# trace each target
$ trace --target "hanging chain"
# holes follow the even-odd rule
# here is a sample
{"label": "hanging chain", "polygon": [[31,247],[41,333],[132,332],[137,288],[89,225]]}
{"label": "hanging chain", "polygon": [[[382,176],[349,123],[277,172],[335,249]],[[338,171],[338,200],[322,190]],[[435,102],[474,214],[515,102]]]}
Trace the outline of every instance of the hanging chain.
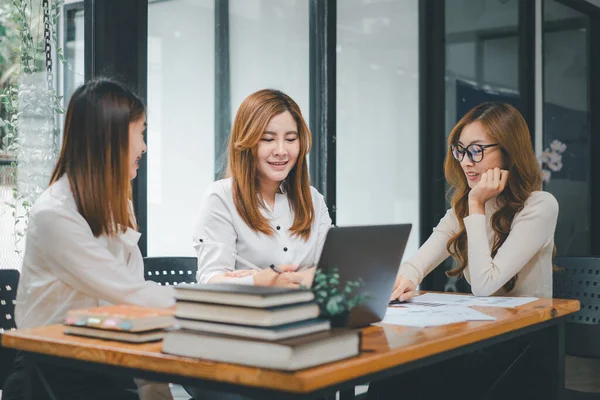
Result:
{"label": "hanging chain", "polygon": [[52,64],[52,58],[51,35],[49,5],[49,0],[42,0],[43,18],[44,29],[45,51],[45,61],[47,74],[46,78],[47,82],[47,89],[50,91],[54,89],[53,81]]}

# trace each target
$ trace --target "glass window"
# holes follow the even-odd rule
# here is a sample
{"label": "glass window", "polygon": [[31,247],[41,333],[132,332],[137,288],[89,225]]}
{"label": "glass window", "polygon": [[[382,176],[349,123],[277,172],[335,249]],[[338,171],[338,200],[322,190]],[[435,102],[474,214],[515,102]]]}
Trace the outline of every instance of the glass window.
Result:
{"label": "glass window", "polygon": [[233,119],[242,100],[255,91],[266,88],[278,89],[286,93],[298,103],[308,124],[309,88],[309,37],[308,2],[304,0],[229,0],[230,14],[230,59],[231,81],[231,115]]}
{"label": "glass window", "polygon": [[[483,102],[496,101],[508,103],[520,109],[519,74],[519,2],[506,2],[494,0],[447,0],[445,4],[445,39],[446,47],[445,98],[446,108],[445,117],[446,135],[449,135],[455,124],[472,108]],[[444,291],[471,292],[465,279],[448,278]],[[454,260],[450,258],[444,268],[448,269],[453,268]]]}
{"label": "glass window", "polygon": [[446,134],[448,135],[456,123],[468,110],[485,101],[500,101],[509,103],[519,108],[519,38],[518,34],[519,14],[518,2],[500,2],[496,0],[462,0],[459,8],[454,0],[447,0],[446,5],[445,27],[446,31]]}
{"label": "glass window", "polygon": [[83,2],[66,5],[64,11],[63,49],[66,62],[62,67],[63,73],[63,92],[65,107],[75,89],[80,85],[84,83],[85,77],[84,62],[85,58],[84,47],[84,15]]}
{"label": "glass window", "polygon": [[148,256],[178,256],[195,255],[192,245],[192,233],[201,195],[214,178],[214,15],[214,0],[173,0],[149,2],[148,19],[148,131],[147,139],[148,187]]}
{"label": "glass window", "polygon": [[590,129],[589,89],[590,85],[588,49],[589,17],[554,0],[544,1],[543,22],[543,68],[544,74],[543,127],[543,146],[542,165],[545,178],[545,189],[555,195],[560,205],[560,209],[555,237],[558,255],[587,255],[591,254],[590,231],[591,204],[590,181],[591,134]]}
{"label": "glass window", "polygon": [[375,7],[371,2],[338,0],[337,53],[337,132],[336,136],[337,166],[337,225],[362,225],[400,223],[413,223],[413,228],[405,253],[408,258],[415,253],[419,244],[419,162],[418,141],[419,137],[418,108],[418,0],[401,0],[381,2]]}

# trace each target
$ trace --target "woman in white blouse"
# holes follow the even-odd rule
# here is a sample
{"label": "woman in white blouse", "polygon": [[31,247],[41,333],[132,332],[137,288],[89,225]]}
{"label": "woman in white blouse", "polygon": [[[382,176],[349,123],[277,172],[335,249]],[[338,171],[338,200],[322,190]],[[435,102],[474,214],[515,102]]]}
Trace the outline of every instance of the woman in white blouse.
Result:
{"label": "woman in white blouse", "polygon": [[[166,308],[174,304],[174,289],[144,280],[142,255],[137,245],[139,237],[130,196],[131,190],[130,181],[137,176],[138,163],[146,149],[144,141],[145,121],[145,109],[143,103],[135,94],[116,83],[106,80],[97,80],[86,83],[74,92],[66,114],[62,149],[48,188],[40,195],[30,212],[23,263],[17,294],[15,313],[17,328],[23,328],[62,323],[68,310],[111,304],[133,304],[142,306]],[[57,398],[116,399],[133,399],[139,396],[127,390],[122,383],[114,382],[106,376],[55,366],[42,367],[43,374]],[[3,399],[19,399],[23,397],[26,374],[20,354],[3,389]],[[154,385],[140,381],[140,397],[161,396],[160,391],[169,399],[170,395],[167,385]],[[41,392],[34,398],[44,398]],[[42,389],[39,381],[34,387]]]}
{"label": "woman in white blouse", "polygon": [[[452,130],[448,139],[449,145],[445,163],[445,176],[452,189],[451,207],[414,257],[401,265],[392,298],[403,301],[412,298],[417,286],[424,277],[451,254],[459,265],[446,273],[450,276],[463,275],[470,282],[473,294],[480,296],[504,295],[552,298],[552,283],[554,236],[558,213],[558,203],[550,193],[542,191],[542,174],[532,147],[530,134],[525,121],[514,107],[501,103],[484,103],[469,111]],[[508,342],[488,353],[478,352],[395,378],[372,384],[369,391],[369,399],[396,398],[398,394],[425,399],[447,397],[449,388],[459,384],[456,389],[461,398],[479,398],[521,353],[528,344]],[[523,398],[543,398],[542,394],[526,394],[525,390],[514,392]],[[532,371],[530,379],[537,379]]]}
{"label": "woman in white blouse", "polygon": [[[323,196],[310,185],[306,158],[311,146],[311,135],[298,106],[290,97],[280,91],[265,89],[252,94],[243,101],[235,118],[228,149],[228,177],[213,183],[206,191],[201,202],[200,215],[194,234],[194,244],[198,257],[198,281],[202,283],[229,282],[260,285],[293,286],[310,283],[331,222]],[[274,273],[273,267],[277,267],[285,273]]]}

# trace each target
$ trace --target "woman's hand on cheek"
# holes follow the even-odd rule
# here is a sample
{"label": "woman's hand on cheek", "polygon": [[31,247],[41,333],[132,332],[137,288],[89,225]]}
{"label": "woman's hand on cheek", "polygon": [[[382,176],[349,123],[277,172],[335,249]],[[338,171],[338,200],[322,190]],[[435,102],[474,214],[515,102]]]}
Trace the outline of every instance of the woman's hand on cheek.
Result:
{"label": "woman's hand on cheek", "polygon": [[476,186],[471,189],[468,200],[469,204],[469,210],[470,214],[476,213],[481,214],[485,213],[484,209],[486,202],[503,191],[508,181],[509,172],[497,167],[489,170],[482,174],[480,179]]}

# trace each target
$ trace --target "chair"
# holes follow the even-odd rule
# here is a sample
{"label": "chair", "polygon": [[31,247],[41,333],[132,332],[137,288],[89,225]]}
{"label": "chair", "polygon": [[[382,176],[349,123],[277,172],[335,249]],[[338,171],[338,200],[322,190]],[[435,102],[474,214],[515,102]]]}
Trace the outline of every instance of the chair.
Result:
{"label": "chair", "polygon": [[[18,270],[0,270],[0,333],[6,330],[12,330],[16,328],[14,317],[14,312],[17,289],[20,275]],[[4,348],[0,346],[0,388],[2,388],[14,361],[16,355],[16,351],[12,349]]]}
{"label": "chair", "polygon": [[197,261],[197,257],[146,257],[144,260],[144,273],[145,279],[157,282],[163,285],[176,285],[180,283],[196,283]]}
{"label": "chair", "polygon": [[[554,261],[559,270],[554,272],[553,281],[553,297],[558,298],[579,300],[581,305],[580,311],[567,317],[565,332],[565,351],[567,355],[578,357],[600,359],[600,258],[570,257],[559,257]],[[570,399],[600,399],[600,393],[583,392],[569,389],[565,389],[565,395]]]}

